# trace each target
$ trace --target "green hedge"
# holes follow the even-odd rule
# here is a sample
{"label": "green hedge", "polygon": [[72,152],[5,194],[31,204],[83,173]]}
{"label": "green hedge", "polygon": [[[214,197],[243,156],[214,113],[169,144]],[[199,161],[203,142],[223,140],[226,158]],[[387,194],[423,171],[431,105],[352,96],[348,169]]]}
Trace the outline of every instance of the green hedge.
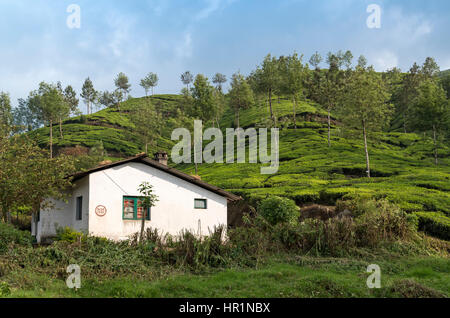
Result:
{"label": "green hedge", "polygon": [[433,236],[446,240],[450,240],[450,218],[446,216],[442,213],[432,212],[417,212],[415,213],[419,218],[419,230],[423,231]]}

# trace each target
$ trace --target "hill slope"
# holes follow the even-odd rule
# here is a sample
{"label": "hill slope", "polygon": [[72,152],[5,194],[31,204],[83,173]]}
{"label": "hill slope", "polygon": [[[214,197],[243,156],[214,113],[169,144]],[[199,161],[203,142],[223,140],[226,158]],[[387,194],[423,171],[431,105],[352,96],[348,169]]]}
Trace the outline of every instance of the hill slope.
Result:
{"label": "hill slope", "polygon": [[[374,133],[369,136],[369,151],[371,156],[372,178],[364,178],[365,164],[363,145],[359,132],[345,131],[333,126],[331,149],[327,144],[327,126],[325,122],[325,111],[318,105],[302,101],[297,108],[297,131],[292,128],[292,103],[288,100],[274,98],[273,107],[282,129],[280,133],[280,167],[278,173],[271,175],[261,175],[259,164],[199,164],[199,175],[206,181],[243,196],[254,203],[270,194],[285,196],[294,199],[299,205],[312,202],[327,204],[334,204],[336,199],[357,194],[380,198],[386,198],[397,203],[406,211],[436,211],[450,215],[450,189],[449,148],[443,144],[439,152],[440,166],[434,166],[432,158],[432,141],[421,135],[396,132],[388,133]],[[146,102],[145,98],[138,98],[122,103],[120,113],[115,109],[105,109],[91,115],[78,117],[65,121],[63,126],[64,138],[58,138],[58,127],[54,127],[55,143],[56,147],[71,147],[77,145],[90,147],[100,140],[110,155],[120,157],[133,155],[142,151],[143,147],[139,139],[133,132],[133,125],[129,119],[129,110],[135,105]],[[159,95],[150,98],[165,115],[161,136],[158,140],[158,148],[170,151],[174,143],[170,138],[171,129],[175,128],[171,120],[180,106],[181,97],[176,95]],[[268,117],[268,107],[253,107],[240,113],[240,122],[243,127],[264,126]],[[234,113],[227,108],[220,122],[220,128],[233,127]],[[43,147],[48,143],[48,128],[42,128],[31,133],[37,138]],[[189,173],[194,173],[194,165],[184,164],[176,167]]]}

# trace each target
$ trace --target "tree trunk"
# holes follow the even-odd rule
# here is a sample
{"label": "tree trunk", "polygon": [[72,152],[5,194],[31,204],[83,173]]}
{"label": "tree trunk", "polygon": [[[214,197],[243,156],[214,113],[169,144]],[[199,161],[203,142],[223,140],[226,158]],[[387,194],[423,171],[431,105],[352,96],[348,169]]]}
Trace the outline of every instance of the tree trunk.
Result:
{"label": "tree trunk", "polygon": [[294,95],[293,100],[293,117],[294,127],[295,131],[297,129],[296,122],[296,99]]}
{"label": "tree trunk", "polygon": [[144,209],[143,213],[143,217],[141,222],[141,226],[140,237],[139,242],[142,243],[144,238],[145,223],[147,215],[147,209]]}
{"label": "tree trunk", "polygon": [[62,123],[62,119],[60,116],[59,121],[60,138],[62,139],[64,138],[63,136]]}
{"label": "tree trunk", "polygon": [[403,125],[404,133],[407,133],[406,126],[406,114],[403,114]]}
{"label": "tree trunk", "polygon": [[272,101],[272,89],[269,89],[268,93],[269,95],[269,105],[271,118],[274,123],[275,123],[274,114],[273,116]]}
{"label": "tree trunk", "polygon": [[50,159],[54,158],[53,157],[53,135],[52,128],[53,122],[54,121],[50,120]]}
{"label": "tree trunk", "polygon": [[433,133],[434,149],[435,165],[438,165],[438,154],[437,143],[436,132],[436,128],[434,124],[433,126]]}
{"label": "tree trunk", "polygon": [[237,128],[241,127],[240,126],[240,118],[239,115],[240,117],[239,111],[239,107],[237,110]]}
{"label": "tree trunk", "polygon": [[328,147],[331,147],[331,122],[330,115],[330,111],[328,108]]}
{"label": "tree trunk", "polygon": [[148,154],[148,142],[146,142],[145,145],[145,153]]}
{"label": "tree trunk", "polygon": [[219,129],[220,129],[220,126],[218,118],[216,116],[216,122]]}
{"label": "tree trunk", "polygon": [[367,177],[370,178],[370,163],[368,149],[367,142],[367,138],[366,129],[365,120],[362,121],[363,129],[363,133],[365,150],[366,162],[366,169]]}

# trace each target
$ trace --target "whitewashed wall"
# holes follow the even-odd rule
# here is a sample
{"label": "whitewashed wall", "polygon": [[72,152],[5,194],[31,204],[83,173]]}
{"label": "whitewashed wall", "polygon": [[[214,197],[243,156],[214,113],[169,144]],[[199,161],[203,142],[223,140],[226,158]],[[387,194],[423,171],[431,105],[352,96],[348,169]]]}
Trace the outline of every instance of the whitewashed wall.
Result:
{"label": "whitewashed wall", "polygon": [[[89,179],[89,195],[90,199],[89,206],[89,231],[92,235],[101,236],[116,240],[126,239],[131,235],[140,231],[141,220],[122,220],[123,196],[139,196],[138,187],[142,182],[146,181],[153,185],[154,193],[160,198],[156,205],[151,210],[151,220],[146,222],[146,227],[157,228],[163,232],[175,235],[184,229],[192,230],[202,235],[207,235],[214,226],[227,224],[227,199],[205,189],[142,163],[131,162],[123,165],[107,169],[90,174]],[[196,199],[207,199],[207,209],[194,209],[194,201]],[[95,209],[100,204],[107,208],[106,216],[100,217],[95,214]]]}
{"label": "whitewashed wall", "polygon": [[[68,198],[68,202],[52,200],[54,205],[51,209],[41,210],[40,216],[40,220],[37,225],[37,232],[35,233],[37,241],[40,242],[42,238],[55,236],[57,227],[63,227],[67,226],[73,229],[81,232],[88,233],[89,211],[89,176],[77,181],[73,190],[72,195]],[[76,197],[83,196],[82,217],[81,221],[76,220]]]}

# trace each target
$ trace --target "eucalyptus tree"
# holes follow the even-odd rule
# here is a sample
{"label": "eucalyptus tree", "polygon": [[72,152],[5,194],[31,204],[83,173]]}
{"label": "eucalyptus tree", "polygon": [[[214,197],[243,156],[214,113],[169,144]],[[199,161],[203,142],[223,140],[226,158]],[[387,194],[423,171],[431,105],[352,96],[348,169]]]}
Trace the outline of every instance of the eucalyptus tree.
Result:
{"label": "eucalyptus tree", "polygon": [[11,104],[10,97],[9,93],[4,92],[0,92],[0,124],[1,124],[5,126],[11,126],[13,121],[13,116]]}
{"label": "eucalyptus tree", "polygon": [[225,75],[220,73],[216,73],[213,78],[212,82],[216,85],[216,88],[220,91],[218,92],[222,92],[222,85],[227,82],[227,79]]}
{"label": "eucalyptus tree", "polygon": [[121,92],[121,96],[120,94],[115,95],[118,97],[121,97],[118,104],[117,104],[119,112],[120,112],[120,103],[121,103],[123,99],[127,100],[127,96],[131,90],[131,85],[128,78],[124,73],[120,72],[114,80],[114,83],[116,87],[116,91],[117,91]]}
{"label": "eucalyptus tree", "polygon": [[292,98],[293,108],[293,117],[294,129],[297,129],[296,122],[296,108],[298,101],[303,94],[304,84],[307,78],[307,71],[306,67],[302,64],[303,55],[299,56],[296,52],[293,55],[286,58],[282,57],[279,60],[279,67],[281,76],[280,87],[280,91],[286,94]]}
{"label": "eucalyptus tree", "polygon": [[185,71],[187,72],[182,73],[180,77],[183,84],[186,85],[187,90],[189,91],[190,87],[189,86],[193,81],[194,80],[194,76],[192,75],[190,71]]}
{"label": "eucalyptus tree", "polygon": [[368,138],[368,132],[380,129],[386,125],[392,113],[392,108],[388,101],[390,97],[388,92],[388,88],[381,76],[371,67],[367,68],[363,68],[361,63],[356,69],[346,83],[341,95],[341,117],[344,124],[350,128],[359,128],[362,132],[366,162],[366,173],[367,177],[371,178],[370,169],[370,159],[367,140]]}
{"label": "eucalyptus tree", "polygon": [[89,77],[88,77],[85,81],[82,87],[82,91],[80,95],[83,99],[87,107],[87,112],[88,116],[91,113],[92,109],[92,104],[94,104],[98,96],[98,92],[95,90],[92,82]]}
{"label": "eucalyptus tree", "polygon": [[53,123],[60,119],[63,114],[65,114],[69,108],[64,96],[60,89],[57,85],[50,84],[43,82],[41,82],[38,90],[31,93],[32,98],[35,98],[36,101],[40,110],[40,114],[42,119],[45,123],[48,123],[50,132],[49,137],[50,158],[54,157],[53,156]]}
{"label": "eucalyptus tree", "polygon": [[281,76],[280,75],[279,68],[278,59],[268,54],[264,59],[261,65],[251,74],[252,80],[255,85],[255,89],[260,93],[266,94],[268,102],[269,107],[270,117],[274,124],[276,124],[276,119],[273,111],[272,102],[272,97],[277,88],[280,87]]}
{"label": "eucalyptus tree", "polygon": [[230,106],[235,112],[237,127],[238,128],[240,127],[239,116],[240,110],[247,109],[251,107],[254,103],[253,91],[245,78],[240,73],[236,73],[232,75],[231,88],[228,94],[229,98]]}
{"label": "eucalyptus tree", "polygon": [[418,94],[413,103],[411,118],[412,127],[417,131],[426,132],[431,132],[433,140],[435,164],[438,165],[438,140],[440,135],[446,132],[450,129],[450,105],[449,100],[446,96],[445,90],[432,79],[427,79],[418,87]]}
{"label": "eucalyptus tree", "polygon": [[153,94],[153,88],[157,86],[159,79],[157,74],[151,72],[147,74],[147,76],[140,80],[140,86],[144,88],[146,96],[147,98],[150,88],[152,91],[152,96]]}
{"label": "eucalyptus tree", "polygon": [[328,135],[328,146],[331,147],[331,112],[336,109],[344,80],[343,75],[340,69],[344,63],[344,55],[340,51],[335,54],[329,52],[327,58],[328,68],[320,78],[318,89],[318,101],[327,111]]}

